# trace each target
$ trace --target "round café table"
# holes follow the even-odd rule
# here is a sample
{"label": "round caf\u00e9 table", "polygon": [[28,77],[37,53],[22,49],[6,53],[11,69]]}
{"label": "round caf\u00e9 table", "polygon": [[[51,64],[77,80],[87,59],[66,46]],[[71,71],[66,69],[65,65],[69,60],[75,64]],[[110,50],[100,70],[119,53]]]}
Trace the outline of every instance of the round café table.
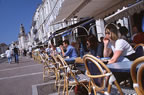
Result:
{"label": "round caf\u00e9 table", "polygon": [[[107,64],[107,67],[113,72],[130,72],[131,66],[133,63],[133,61],[125,61],[121,62],[117,62],[112,64]],[[144,63],[142,63],[138,65],[137,68],[138,69],[141,64],[144,64]]]}
{"label": "round caf\u00e9 table", "polygon": [[[133,63],[133,61],[125,61],[123,62],[118,62],[111,64],[107,64],[107,67],[112,71],[115,76],[117,80],[121,80],[125,78],[121,76],[127,76],[129,81],[130,81],[130,85],[132,89],[132,85],[133,85],[130,73],[131,66]],[[138,65],[137,68],[138,69],[140,65]],[[140,63],[143,64],[144,64],[144,63]]]}
{"label": "round caf\u00e9 table", "polygon": [[121,62],[117,62],[112,64],[107,64],[107,67],[113,72],[130,72],[131,64],[132,66],[133,61],[125,61]]}

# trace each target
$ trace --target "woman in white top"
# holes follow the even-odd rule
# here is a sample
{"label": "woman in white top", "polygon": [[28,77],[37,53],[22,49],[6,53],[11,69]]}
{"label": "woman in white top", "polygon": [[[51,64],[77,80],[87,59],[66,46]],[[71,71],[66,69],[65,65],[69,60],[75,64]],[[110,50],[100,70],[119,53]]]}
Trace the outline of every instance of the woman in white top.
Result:
{"label": "woman in white top", "polygon": [[108,24],[105,29],[105,38],[103,39],[104,45],[104,57],[109,57],[112,53],[113,51],[113,55],[111,59],[109,60],[108,64],[113,63],[120,61],[127,61],[131,60],[132,61],[136,59],[135,51],[134,50],[128,42],[122,39],[119,39],[118,34],[119,36],[119,33],[117,27],[113,24]]}
{"label": "woman in white top", "polygon": [[6,56],[8,59],[8,63],[10,64],[12,60],[11,55],[12,54],[10,49],[8,47],[5,53],[6,55]]}

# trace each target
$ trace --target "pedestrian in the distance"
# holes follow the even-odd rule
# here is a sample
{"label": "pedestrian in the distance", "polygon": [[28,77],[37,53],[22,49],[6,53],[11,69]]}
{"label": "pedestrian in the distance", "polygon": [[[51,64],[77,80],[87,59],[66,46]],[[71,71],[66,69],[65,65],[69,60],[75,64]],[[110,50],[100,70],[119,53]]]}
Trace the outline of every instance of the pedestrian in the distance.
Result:
{"label": "pedestrian in the distance", "polygon": [[32,57],[32,46],[30,46],[29,49],[29,55],[31,59]]}
{"label": "pedestrian in the distance", "polygon": [[5,53],[6,55],[6,56],[8,59],[8,63],[11,64],[12,59],[11,54],[12,56],[12,52],[11,51],[8,47]]}
{"label": "pedestrian in the distance", "polygon": [[27,54],[27,52],[25,48],[23,51],[23,55],[26,56]]}
{"label": "pedestrian in the distance", "polygon": [[15,63],[19,63],[18,52],[19,51],[17,47],[15,46],[13,50],[15,59]]}

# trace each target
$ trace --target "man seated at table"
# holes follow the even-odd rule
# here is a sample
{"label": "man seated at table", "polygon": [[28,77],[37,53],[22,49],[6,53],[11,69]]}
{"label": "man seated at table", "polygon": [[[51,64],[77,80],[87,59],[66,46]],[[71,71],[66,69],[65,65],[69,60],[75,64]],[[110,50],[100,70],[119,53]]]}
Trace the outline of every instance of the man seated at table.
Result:
{"label": "man seated at table", "polygon": [[[63,46],[61,46],[60,46],[62,53],[62,54],[64,57],[69,56],[69,58],[65,58],[65,61],[69,64],[73,64],[75,60],[76,57],[78,57],[76,50],[73,46],[69,45],[69,41],[68,40],[64,40],[63,43]],[[64,46],[66,48],[66,52],[65,53],[63,47]]]}

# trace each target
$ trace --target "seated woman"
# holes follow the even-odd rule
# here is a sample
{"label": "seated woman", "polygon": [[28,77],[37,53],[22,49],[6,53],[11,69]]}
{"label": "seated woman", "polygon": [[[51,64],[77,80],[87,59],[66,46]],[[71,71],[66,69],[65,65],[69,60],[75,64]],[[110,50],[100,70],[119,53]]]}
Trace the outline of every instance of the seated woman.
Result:
{"label": "seated woman", "polygon": [[136,55],[134,50],[130,44],[126,41],[123,39],[119,39],[118,32],[118,31],[117,27],[113,24],[108,24],[105,29],[105,38],[103,39],[104,45],[104,57],[109,57],[112,53],[113,51],[113,55],[112,57],[109,61],[108,64],[114,63],[120,61],[132,61],[136,59]]}
{"label": "seated woman", "polygon": [[[97,38],[93,35],[91,35],[87,37],[87,41],[86,44],[87,42],[87,47],[90,52],[93,56],[98,57],[98,58],[103,57],[103,44],[98,42]],[[88,64],[88,66],[90,69],[91,74],[93,75],[97,75],[101,74],[101,73],[97,67],[93,64]],[[95,83],[100,86],[101,84],[102,78],[97,78],[93,80],[96,82]]]}
{"label": "seated woman", "polygon": [[88,36],[87,41],[87,47],[92,55],[96,56],[97,57],[103,57],[103,44],[98,42],[97,38],[93,35],[89,35],[91,36]]}
{"label": "seated woman", "polygon": [[[108,62],[108,64],[111,64],[116,62],[127,61],[132,61],[136,59],[137,58],[136,53],[132,47],[128,42],[123,39],[120,39],[118,35],[119,33],[117,27],[113,24],[108,24],[105,28],[105,38],[103,39],[104,45],[104,57],[108,57],[113,53],[112,57]],[[113,73],[116,78],[118,82],[119,83],[124,80],[132,80],[128,78],[131,78],[129,73],[123,72],[113,72]]]}

